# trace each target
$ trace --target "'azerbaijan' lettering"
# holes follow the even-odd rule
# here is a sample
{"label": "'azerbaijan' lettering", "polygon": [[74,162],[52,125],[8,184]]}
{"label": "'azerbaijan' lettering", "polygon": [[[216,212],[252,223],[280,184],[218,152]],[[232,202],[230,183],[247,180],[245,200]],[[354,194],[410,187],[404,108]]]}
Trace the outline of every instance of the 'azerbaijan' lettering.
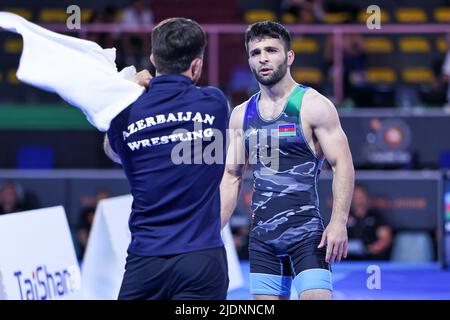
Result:
{"label": "'azerbaijan' lettering", "polygon": [[199,112],[196,112],[195,115],[191,112],[179,112],[175,113],[170,113],[167,115],[161,114],[153,117],[149,117],[142,119],[130,124],[127,128],[127,131],[123,131],[123,137],[125,141],[130,135],[135,133],[148,127],[155,126],[161,124],[172,122],[185,122],[190,121],[202,123],[212,125],[215,117],[208,114],[203,114]]}

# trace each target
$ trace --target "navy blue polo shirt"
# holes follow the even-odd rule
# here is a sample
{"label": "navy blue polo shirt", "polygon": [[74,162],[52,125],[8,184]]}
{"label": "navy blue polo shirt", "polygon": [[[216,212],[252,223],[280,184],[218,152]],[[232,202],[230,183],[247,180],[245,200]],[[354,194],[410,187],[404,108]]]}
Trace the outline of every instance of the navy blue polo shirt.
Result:
{"label": "navy blue polo shirt", "polygon": [[212,87],[201,88],[194,85],[190,78],[181,75],[163,75],[152,79],[148,90],[131,105],[114,118],[107,133],[112,149],[119,155],[133,195],[133,203],[129,223],[132,239],[128,249],[129,253],[139,256],[163,256],[224,246],[220,234],[220,202],[219,185],[223,175],[229,110],[227,101],[224,95],[219,89]]}

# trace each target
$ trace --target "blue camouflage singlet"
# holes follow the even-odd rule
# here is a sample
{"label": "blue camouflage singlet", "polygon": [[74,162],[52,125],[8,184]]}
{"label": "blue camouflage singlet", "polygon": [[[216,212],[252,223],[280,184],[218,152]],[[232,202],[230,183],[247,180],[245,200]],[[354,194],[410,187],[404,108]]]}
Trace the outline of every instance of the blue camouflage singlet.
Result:
{"label": "blue camouflage singlet", "polygon": [[252,165],[254,182],[252,204],[253,216],[250,237],[250,249],[257,250],[269,247],[272,252],[283,254],[303,240],[310,238],[319,239],[324,229],[322,217],[319,212],[319,202],[317,190],[318,177],[323,160],[317,158],[306,141],[303,133],[300,115],[300,109],[304,93],[309,89],[305,86],[299,84],[290,95],[284,109],[277,118],[270,120],[263,119],[258,110],[259,92],[249,99],[246,109],[243,126],[246,151],[249,163]]}

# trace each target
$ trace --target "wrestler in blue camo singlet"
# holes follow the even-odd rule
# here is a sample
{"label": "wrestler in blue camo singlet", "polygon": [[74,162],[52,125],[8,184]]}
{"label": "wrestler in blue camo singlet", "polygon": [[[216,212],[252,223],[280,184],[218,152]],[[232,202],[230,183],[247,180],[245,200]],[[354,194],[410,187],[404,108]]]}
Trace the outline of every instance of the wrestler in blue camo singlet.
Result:
{"label": "wrestler in blue camo singlet", "polygon": [[[260,92],[251,97],[247,105],[243,126],[246,152],[253,169],[254,180],[252,205],[253,213],[252,226],[250,234],[250,249],[258,250],[260,246],[269,247],[277,254],[284,254],[291,248],[306,238],[319,238],[324,229],[322,217],[320,216],[317,186],[322,161],[315,156],[304,137],[300,119],[300,108],[303,96],[308,87],[299,84],[291,94],[281,114],[273,120],[266,120],[261,117],[258,111],[257,104]],[[278,149],[279,158],[277,170],[273,170],[277,152]],[[273,141],[268,135],[278,139],[278,148],[274,144],[274,150],[272,150]]]}

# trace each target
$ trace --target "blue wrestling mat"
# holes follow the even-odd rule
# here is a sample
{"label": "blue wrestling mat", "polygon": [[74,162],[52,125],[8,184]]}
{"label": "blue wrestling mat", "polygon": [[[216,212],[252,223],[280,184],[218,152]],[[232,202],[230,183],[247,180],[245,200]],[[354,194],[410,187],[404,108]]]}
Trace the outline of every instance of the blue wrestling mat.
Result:
{"label": "blue wrestling mat", "polygon": [[[407,300],[411,299],[418,300],[450,300],[450,270],[442,270],[437,262],[427,263],[404,263],[371,261],[357,262],[352,262],[346,261],[332,266],[333,271],[332,274],[334,289],[333,298],[337,300]],[[228,295],[228,300],[246,300],[251,299],[249,284],[249,266],[248,261],[240,261],[245,283],[243,287],[232,291]],[[291,295],[291,299],[297,299],[297,294],[293,288]],[[378,269],[380,273],[376,273]]]}

